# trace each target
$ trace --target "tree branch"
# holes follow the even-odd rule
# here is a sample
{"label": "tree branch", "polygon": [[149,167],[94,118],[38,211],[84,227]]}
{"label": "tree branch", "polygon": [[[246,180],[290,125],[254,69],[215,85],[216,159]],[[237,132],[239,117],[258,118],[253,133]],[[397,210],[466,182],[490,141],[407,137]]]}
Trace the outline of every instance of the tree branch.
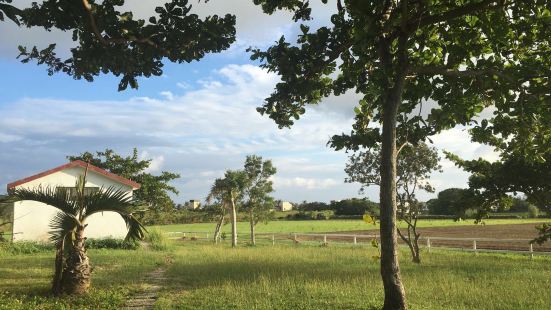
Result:
{"label": "tree branch", "polygon": [[491,75],[495,75],[510,82],[514,83],[518,83],[519,81],[511,76],[506,74],[502,71],[497,70],[492,68],[483,69],[479,70],[462,70],[450,69],[443,66],[429,66],[414,67],[410,68],[410,73],[414,73],[414,76],[407,76],[409,77],[413,77],[417,75],[438,75],[456,77],[475,77]]}
{"label": "tree branch", "polygon": [[142,44],[147,44],[155,48],[158,48],[158,45],[151,40],[151,37],[145,38],[139,38],[135,37],[131,38],[111,38],[107,39],[103,37],[98,27],[94,16],[92,11],[92,7],[88,0],[82,0],[83,6],[87,13],[91,29],[94,34],[99,41],[103,45],[108,45],[109,43],[120,44],[126,44],[129,42],[134,42]]}

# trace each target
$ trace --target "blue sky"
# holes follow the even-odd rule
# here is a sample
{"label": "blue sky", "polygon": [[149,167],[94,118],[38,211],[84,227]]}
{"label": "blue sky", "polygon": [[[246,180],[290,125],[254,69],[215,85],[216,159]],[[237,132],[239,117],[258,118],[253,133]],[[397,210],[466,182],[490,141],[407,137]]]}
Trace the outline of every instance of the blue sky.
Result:
{"label": "blue sky", "polygon": [[[326,201],[358,196],[358,184],[344,184],[346,154],[328,149],[325,144],[331,135],[349,131],[357,98],[353,92],[337,98],[331,97],[318,106],[311,107],[305,116],[291,129],[280,130],[271,120],[254,111],[272,90],[279,77],[260,69],[257,63],[251,62],[245,50],[248,46],[266,47],[283,35],[291,38],[297,34],[287,13],[266,17],[248,0],[225,1],[213,0],[206,4],[195,4],[194,11],[200,15],[228,12],[237,14],[237,42],[226,52],[205,57],[202,61],[183,65],[166,63],[162,77],[140,80],[140,90],[117,91],[118,78],[110,76],[100,76],[92,84],[60,74],[48,76],[44,67],[33,64],[21,64],[15,58],[18,44],[43,46],[50,42],[57,42],[59,51],[66,50],[72,45],[68,35],[60,32],[47,33],[38,29],[19,29],[10,23],[0,23],[0,134],[0,193],[8,183],[64,163],[67,155],[110,148],[122,154],[130,154],[132,147],[137,147],[142,157],[153,159],[152,174],[164,170],[178,172],[183,176],[173,183],[181,192],[174,200],[204,199],[212,182],[226,170],[240,168],[247,154],[257,154],[272,160],[279,171],[274,180],[276,198],[298,202],[304,200]],[[495,156],[488,148],[470,143],[465,129],[458,128],[438,135],[433,139],[437,147],[454,152],[466,158]],[[442,161],[445,171],[432,176],[432,182],[439,191],[452,186],[466,187],[467,175],[446,161]],[[145,16],[160,0],[129,1],[127,8],[139,16]],[[317,5],[314,11],[314,26],[326,23],[332,7]],[[377,188],[371,188],[365,195],[378,202]],[[426,199],[434,195],[427,194],[420,197]]]}

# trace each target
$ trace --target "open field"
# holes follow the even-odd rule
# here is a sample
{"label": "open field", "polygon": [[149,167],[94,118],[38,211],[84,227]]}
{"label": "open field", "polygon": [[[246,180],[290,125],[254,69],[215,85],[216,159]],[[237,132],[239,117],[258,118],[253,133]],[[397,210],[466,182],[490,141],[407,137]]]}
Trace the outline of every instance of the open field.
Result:
{"label": "open field", "polygon": [[[371,247],[287,245],[230,248],[227,244],[214,245],[204,242],[178,242],[169,252],[114,250],[89,250],[94,269],[92,293],[82,298],[66,298],[56,299],[46,296],[52,271],[53,253],[25,255],[0,255],[0,309],[115,309],[123,304],[127,295],[143,286],[141,279],[146,273],[163,264],[167,255],[172,256],[172,264],[167,265],[166,279],[156,305],[158,309],[375,309],[383,304],[378,262],[371,259],[377,250]],[[551,302],[548,287],[551,276],[551,257],[536,257],[532,260],[523,255],[475,254],[436,250],[431,253],[423,253],[423,265],[410,264],[407,251],[401,253],[401,267],[411,309],[546,309]]]}
{"label": "open field", "polygon": [[[260,223],[256,226],[257,232],[279,232],[284,233],[299,232],[303,233],[336,232],[362,231],[375,227],[360,220],[296,220],[291,221],[272,221],[266,224]],[[195,224],[181,224],[158,226],[157,227],[166,232],[183,231],[191,231],[210,232],[214,231],[215,223],[199,223]],[[418,227],[440,227],[475,226],[472,220],[466,220],[458,222],[451,220],[419,220]],[[489,220],[485,220],[485,226],[491,225],[512,224],[521,224],[525,223],[534,224],[549,221],[545,219],[493,219]],[[238,222],[238,230],[244,233],[249,231],[249,222]],[[225,225],[222,230],[226,232],[232,231],[230,225]],[[401,222],[398,226],[406,227],[405,223]]]}

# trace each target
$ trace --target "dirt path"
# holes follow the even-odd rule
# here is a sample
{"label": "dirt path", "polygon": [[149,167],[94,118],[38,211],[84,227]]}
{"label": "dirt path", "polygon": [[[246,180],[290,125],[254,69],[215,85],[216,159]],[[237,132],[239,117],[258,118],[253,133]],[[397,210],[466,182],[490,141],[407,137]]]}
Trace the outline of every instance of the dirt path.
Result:
{"label": "dirt path", "polygon": [[[125,304],[121,309],[127,310],[132,309],[154,309],[155,302],[157,301],[158,295],[161,289],[163,284],[166,280],[165,273],[167,267],[166,265],[158,268],[146,275],[144,280],[145,284],[145,288],[141,291],[133,295],[127,300]],[[167,257],[166,260],[167,264],[170,264],[173,258]]]}

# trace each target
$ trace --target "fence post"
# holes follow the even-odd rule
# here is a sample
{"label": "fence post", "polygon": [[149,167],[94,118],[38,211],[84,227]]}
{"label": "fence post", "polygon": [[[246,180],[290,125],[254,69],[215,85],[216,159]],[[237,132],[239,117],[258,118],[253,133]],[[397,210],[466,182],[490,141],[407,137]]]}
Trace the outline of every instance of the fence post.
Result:
{"label": "fence post", "polygon": [[186,237],[186,233],[184,231],[183,236],[184,239]]}
{"label": "fence post", "polygon": [[353,240],[353,244],[356,245],[357,245],[357,237],[358,236],[354,235]]}
{"label": "fence post", "polygon": [[430,238],[427,238],[427,247],[429,254],[431,250],[431,243]]}
{"label": "fence post", "polygon": [[297,235],[295,232],[293,235],[293,239],[294,243],[297,243]]}
{"label": "fence post", "polygon": [[272,233],[272,245],[275,245],[275,237]]}
{"label": "fence post", "polygon": [[324,246],[325,245],[327,245],[327,235],[324,234],[323,239]]}
{"label": "fence post", "polygon": [[477,244],[476,240],[473,240],[473,249],[476,254],[477,252]]}
{"label": "fence post", "polygon": [[533,259],[534,256],[533,251],[533,245],[534,244],[530,243],[529,248],[530,255],[530,259]]}

